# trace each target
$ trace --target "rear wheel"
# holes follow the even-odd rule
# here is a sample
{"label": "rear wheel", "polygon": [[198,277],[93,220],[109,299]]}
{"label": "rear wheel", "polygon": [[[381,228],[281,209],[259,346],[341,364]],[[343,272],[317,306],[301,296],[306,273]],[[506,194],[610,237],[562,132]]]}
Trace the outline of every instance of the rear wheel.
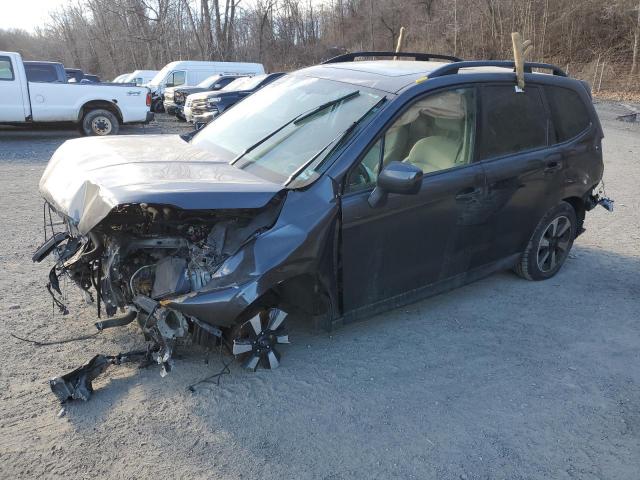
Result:
{"label": "rear wheel", "polygon": [[571,205],[564,201],[548,211],[537,226],[518,264],[515,268],[515,272],[522,277],[529,280],[542,280],[553,277],[560,269],[568,256],[576,235],[577,223],[575,210]]}
{"label": "rear wheel", "polygon": [[114,135],[118,133],[119,129],[119,122],[116,116],[110,111],[103,109],[89,110],[84,116],[81,123],[81,133],[88,136],[99,136]]}

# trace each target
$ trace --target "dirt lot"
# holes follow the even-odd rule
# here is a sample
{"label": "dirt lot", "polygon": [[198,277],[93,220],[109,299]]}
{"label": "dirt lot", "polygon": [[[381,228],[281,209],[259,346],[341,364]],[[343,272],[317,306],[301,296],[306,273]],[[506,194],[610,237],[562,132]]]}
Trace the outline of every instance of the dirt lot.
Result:
{"label": "dirt lot", "polygon": [[[614,215],[598,209],[589,215],[586,227],[563,271],[552,280],[533,284],[505,272],[466,287],[335,331],[331,334],[315,331],[302,320],[292,325],[292,344],[285,349],[280,369],[249,374],[235,365],[219,386],[205,386],[191,394],[186,386],[220,368],[217,360],[206,365],[201,354],[185,353],[169,376],[161,379],[157,368],[114,367],[95,383],[97,390],[90,402],[69,405],[63,418],[56,417],[59,406],[46,381],[85,362],[96,353],[117,353],[144,344],[135,326],[109,330],[92,340],[40,348],[14,339],[8,332],[46,340],[93,332],[94,309],[70,294],[73,307],[69,316],[54,315],[44,286],[49,264],[33,265],[30,255],[41,241],[42,209],[36,186],[49,156],[62,142],[77,135],[72,131],[0,132],[0,293],[0,353],[0,477],[288,479],[518,479],[523,478],[638,479],[640,475],[640,247],[640,125],[613,121],[614,115],[625,110],[615,104],[598,104],[605,129],[606,181],[608,194],[617,200]],[[125,133],[180,131],[182,126],[163,119],[160,126],[125,128]]]}

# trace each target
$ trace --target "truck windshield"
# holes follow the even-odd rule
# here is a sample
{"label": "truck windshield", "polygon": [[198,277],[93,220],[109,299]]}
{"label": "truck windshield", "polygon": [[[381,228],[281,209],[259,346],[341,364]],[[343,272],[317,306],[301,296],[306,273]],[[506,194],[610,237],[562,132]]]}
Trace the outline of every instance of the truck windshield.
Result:
{"label": "truck windshield", "polygon": [[162,68],[153,78],[149,83],[149,85],[156,86],[158,86],[163,83],[163,82],[171,70],[172,72],[173,65],[169,64]]}
{"label": "truck windshield", "polygon": [[257,86],[261,81],[263,81],[266,75],[258,75],[251,77],[245,77],[239,78],[231,82],[221,90],[224,91],[231,91],[250,90]]}
{"label": "truck windshield", "polygon": [[198,84],[197,83],[197,87],[204,88],[209,88],[210,85],[217,80],[220,76],[219,74],[215,74],[215,75],[210,76],[205,79]]}
{"label": "truck windshield", "polygon": [[[220,158],[230,162],[241,156],[241,160],[233,165],[272,181],[284,184],[295,173],[317,154],[326,155],[330,150],[322,151],[328,144],[368,112],[385,96],[384,92],[330,80],[288,75],[264,87],[249,97],[250,101],[240,102],[193,137],[191,144],[202,149],[210,151]],[[340,100],[328,108],[315,109],[336,99]]]}

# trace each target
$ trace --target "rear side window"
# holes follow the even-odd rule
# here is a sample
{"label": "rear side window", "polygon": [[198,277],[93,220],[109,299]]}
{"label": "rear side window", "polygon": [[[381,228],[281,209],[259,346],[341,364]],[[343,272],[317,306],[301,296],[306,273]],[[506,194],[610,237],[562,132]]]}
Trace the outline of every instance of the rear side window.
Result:
{"label": "rear side window", "polygon": [[485,159],[547,146],[547,139],[548,121],[539,89],[535,87],[527,87],[524,92],[516,92],[513,85],[506,86],[486,86],[482,88],[482,105],[483,117],[481,129],[480,154],[479,159]]}
{"label": "rear side window", "polygon": [[550,109],[558,143],[564,142],[578,135],[589,127],[591,122],[587,109],[579,95],[574,91],[566,88],[551,86],[544,86]]}
{"label": "rear side window", "polygon": [[9,57],[5,56],[0,56],[0,81],[10,81],[14,80],[14,73],[11,61]]}
{"label": "rear side window", "polygon": [[33,82],[56,82],[58,79],[56,72],[55,66],[39,65],[34,65],[26,64],[25,69],[28,81]]}

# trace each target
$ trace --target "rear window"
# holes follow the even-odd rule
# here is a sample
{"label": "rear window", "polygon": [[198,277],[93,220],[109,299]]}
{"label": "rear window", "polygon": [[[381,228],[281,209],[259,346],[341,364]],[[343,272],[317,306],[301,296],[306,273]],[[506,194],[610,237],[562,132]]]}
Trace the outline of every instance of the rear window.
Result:
{"label": "rear window", "polygon": [[486,86],[482,88],[482,106],[483,118],[481,130],[480,153],[480,159],[485,159],[547,146],[548,120],[544,109],[540,92],[537,87],[527,87],[524,92],[516,92],[513,85],[506,86]]}
{"label": "rear window", "polygon": [[0,80],[10,81],[15,79],[14,73],[10,58],[6,56],[0,56]]}
{"label": "rear window", "polygon": [[55,67],[50,65],[37,65],[25,64],[25,68],[27,80],[31,82],[56,82],[58,79]]}
{"label": "rear window", "polygon": [[566,88],[551,86],[544,86],[550,108],[557,141],[561,143],[575,137],[585,130],[590,126],[591,122],[587,109],[577,92]]}

